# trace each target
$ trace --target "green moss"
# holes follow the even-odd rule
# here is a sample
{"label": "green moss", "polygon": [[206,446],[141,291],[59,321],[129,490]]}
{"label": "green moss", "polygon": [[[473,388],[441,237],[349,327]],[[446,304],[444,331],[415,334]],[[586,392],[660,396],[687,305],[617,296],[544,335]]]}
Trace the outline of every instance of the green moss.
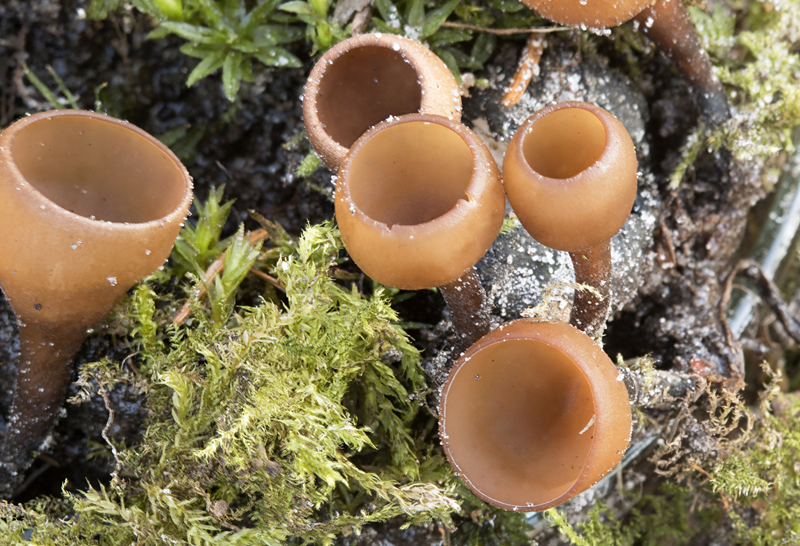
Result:
{"label": "green moss", "polygon": [[741,16],[741,4],[734,2],[718,3],[710,14],[696,8],[690,8],[690,13],[703,40],[704,46],[711,56],[716,73],[726,87],[735,113],[731,120],[711,130],[701,125],[687,139],[682,151],[683,158],[670,177],[671,186],[675,188],[703,149],[716,150],[723,147],[731,151],[736,159],[745,161],[754,160],[763,161],[783,151],[793,152],[792,131],[800,119],[800,57],[792,47],[800,38],[800,0],[787,0],[773,3],[750,2],[747,6],[746,17]]}

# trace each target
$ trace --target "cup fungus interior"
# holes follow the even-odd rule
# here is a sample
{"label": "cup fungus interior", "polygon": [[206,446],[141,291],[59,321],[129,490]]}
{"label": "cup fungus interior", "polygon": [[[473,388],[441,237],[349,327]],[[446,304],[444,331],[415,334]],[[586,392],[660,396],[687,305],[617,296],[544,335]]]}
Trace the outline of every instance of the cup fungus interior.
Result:
{"label": "cup fungus interior", "polygon": [[316,101],[318,118],[329,135],[343,147],[348,148],[371,127],[389,117],[418,112],[421,108],[422,88],[417,72],[399,51],[379,46],[367,46],[353,49],[334,59],[322,76]]}
{"label": "cup fungus interior", "polygon": [[476,490],[490,498],[510,506],[529,507],[554,500],[569,490],[581,473],[593,440],[594,402],[588,381],[573,361],[561,351],[538,340],[524,339],[509,339],[481,348],[459,368],[446,393],[446,424],[444,441],[455,464]]}
{"label": "cup fungus interior", "polygon": [[459,199],[468,200],[466,190],[473,176],[474,162],[470,147],[459,134],[444,126],[432,122],[411,121],[385,127],[352,148],[348,181],[350,196],[354,204],[368,217],[388,225],[416,225],[438,218],[455,207]]}
{"label": "cup fungus interior", "polygon": [[565,179],[576,175],[594,164],[602,154],[606,144],[606,133],[602,122],[594,113],[580,108],[564,108],[553,111],[538,119],[531,125],[523,140],[522,147],[524,156],[528,164],[533,170],[546,177],[558,179]]}
{"label": "cup fungus interior", "polygon": [[133,223],[142,223],[163,218],[179,207],[187,191],[184,171],[161,147],[125,125],[86,116],[59,116],[48,119],[41,119],[22,128],[13,140],[12,156],[21,174],[32,187],[61,208],[85,217],[102,221]]}

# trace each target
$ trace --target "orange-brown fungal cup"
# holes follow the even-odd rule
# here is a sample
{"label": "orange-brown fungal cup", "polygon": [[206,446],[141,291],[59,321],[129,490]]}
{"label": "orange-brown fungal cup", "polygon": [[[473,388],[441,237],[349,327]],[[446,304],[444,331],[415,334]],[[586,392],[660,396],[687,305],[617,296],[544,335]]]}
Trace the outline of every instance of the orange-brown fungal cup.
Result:
{"label": "orange-brown fungal cup", "polygon": [[461,114],[461,100],[458,86],[452,74],[437,56],[420,43],[400,36],[376,33],[356,36],[339,43],[323,55],[309,75],[303,97],[303,119],[312,146],[327,166],[334,170],[338,168],[353,143],[372,126],[390,117],[413,113],[433,114],[459,121]]}
{"label": "orange-brown fungal cup", "polygon": [[499,232],[504,214],[505,201],[497,167],[489,151],[477,135],[461,124],[438,116],[412,114],[388,120],[370,129],[351,148],[339,171],[335,199],[336,218],[349,254],[358,266],[369,276],[380,283],[397,288],[413,290],[439,286],[447,299],[455,327],[473,341],[488,331],[488,314],[485,309],[485,297],[472,266],[485,254]]}
{"label": "orange-brown fungal cup", "polygon": [[631,411],[626,387],[613,363],[591,339],[570,325],[523,319],[508,323],[480,339],[463,354],[452,369],[442,391],[439,414],[440,436],[450,464],[475,494],[484,500],[506,510],[525,511],[543,510],[562,503],[592,486],[617,465],[627,448],[631,432]]}
{"label": "orange-brown fungal cup", "polygon": [[727,96],[719,79],[714,75],[709,57],[702,47],[698,34],[681,0],[522,0],[527,6],[548,19],[563,24],[585,28],[605,28],[619,25],[633,18],[639,23],[639,28],[677,65],[687,79],[698,91],[698,103],[703,113],[714,123],[720,123],[731,117]]}
{"label": "orange-brown fungal cup", "polygon": [[102,320],[131,286],[160,267],[168,256],[192,201],[191,180],[185,168],[169,149],[147,133],[123,121],[92,112],[63,110],[32,115],[16,122],[0,133],[0,221],[4,237],[0,237],[0,285],[18,317],[21,345],[17,382],[1,457],[0,488],[6,495],[30,462],[29,451],[37,449],[52,428],[72,372],[72,361],[88,330]]}
{"label": "orange-brown fungal cup", "polygon": [[631,211],[637,192],[637,162],[633,143],[625,127],[609,112],[590,103],[573,101],[555,104],[540,110],[524,122],[510,142],[504,157],[503,170],[503,185],[511,205],[522,224],[532,237],[548,247],[569,252],[575,268],[577,282],[590,285],[600,293],[601,299],[586,291],[576,291],[570,322],[592,337],[602,331],[609,305],[611,265],[609,240],[620,230]]}

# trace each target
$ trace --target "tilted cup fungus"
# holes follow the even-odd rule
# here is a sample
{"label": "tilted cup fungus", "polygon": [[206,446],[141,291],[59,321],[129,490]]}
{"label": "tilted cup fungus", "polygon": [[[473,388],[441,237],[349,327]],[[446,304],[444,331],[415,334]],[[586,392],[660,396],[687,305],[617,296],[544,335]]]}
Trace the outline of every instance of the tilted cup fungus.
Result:
{"label": "tilted cup fungus", "polygon": [[458,121],[461,115],[461,100],[458,86],[451,72],[437,56],[420,43],[403,37],[389,34],[363,34],[343,41],[326,52],[314,67],[308,79],[303,97],[303,119],[309,139],[320,158],[334,171],[338,168],[351,145],[372,126],[390,117],[413,113],[434,114]]}
{"label": "tilted cup fungus", "polygon": [[620,230],[631,210],[637,193],[637,162],[633,144],[625,127],[608,111],[589,103],[576,101],[559,103],[543,108],[525,121],[511,140],[504,156],[503,171],[503,185],[510,203],[523,226],[534,239],[549,247],[569,252],[575,269],[576,282],[593,286],[601,295],[601,300],[588,291],[576,290],[570,323],[593,337],[602,331],[609,307],[611,266],[610,239]]}
{"label": "tilted cup fungus", "polygon": [[408,290],[439,287],[447,303],[455,327],[470,343],[489,331],[489,318],[483,290],[473,266],[485,253],[498,234],[503,221],[505,201],[497,167],[487,147],[473,132],[461,124],[439,116],[412,114],[382,122],[365,133],[351,148],[340,168],[335,197],[336,217],[348,252],[356,264],[371,278],[385,285]]}
{"label": "tilted cup fungus", "polygon": [[560,504],[595,484],[616,466],[627,448],[631,432],[631,411],[626,387],[613,363],[591,339],[570,325],[523,319],[505,324],[482,338],[465,352],[453,367],[443,388],[439,410],[440,437],[451,465],[474,493],[485,501],[507,510],[538,511]]}
{"label": "tilted cup fungus", "polygon": [[731,117],[727,97],[720,81],[714,74],[708,55],[702,47],[698,34],[681,0],[569,0],[521,0],[528,6],[546,18],[562,24],[592,28],[604,28],[619,25],[633,18],[639,23],[639,28],[677,65],[684,75],[698,91],[698,101],[702,111],[714,122],[719,123]]}
{"label": "tilted cup fungus", "polygon": [[191,204],[192,192],[190,176],[178,159],[160,142],[135,126],[98,113],[70,110],[36,114],[17,121],[0,134],[0,219],[3,235],[0,239],[0,285],[18,317],[21,346],[17,382],[1,456],[6,479],[13,481],[30,462],[29,451],[37,449],[52,428],[57,413],[64,400],[72,369],[72,361],[88,330],[102,320],[131,286],[160,267],[168,256]]}

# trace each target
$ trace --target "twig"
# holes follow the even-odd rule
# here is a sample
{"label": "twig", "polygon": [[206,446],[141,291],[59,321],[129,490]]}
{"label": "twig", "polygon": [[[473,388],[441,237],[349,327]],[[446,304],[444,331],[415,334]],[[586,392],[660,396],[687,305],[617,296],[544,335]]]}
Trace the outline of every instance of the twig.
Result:
{"label": "twig", "polygon": [[[178,326],[182,326],[191,314],[191,301],[201,299],[206,293],[206,286],[213,281],[214,277],[224,269],[225,251],[218,258],[214,260],[205,273],[204,281],[195,293],[185,303],[173,319],[173,323]],[[259,229],[250,233],[250,243],[253,244],[259,241],[269,238],[269,233],[263,229]],[[277,283],[277,280],[270,278]],[[280,289],[285,291],[285,287]]]}
{"label": "twig", "polygon": [[491,34],[500,35],[526,34],[531,33],[550,33],[559,31],[572,30],[574,29],[571,27],[558,27],[536,28],[512,29],[496,29],[476,26],[464,23],[445,22],[440,26],[444,27],[464,29],[477,31]]}
{"label": "twig", "polygon": [[277,279],[261,271],[254,268],[252,268],[248,271],[256,276],[264,280],[276,288],[284,292],[286,291],[285,286]]}
{"label": "twig", "polygon": [[502,105],[508,108],[517,104],[527,89],[529,84],[533,77],[539,73],[539,61],[546,45],[546,41],[544,37],[538,34],[531,34],[528,39],[513,80],[502,100]]}
{"label": "twig", "polygon": [[115,461],[115,468],[112,474],[112,481],[117,481],[119,478],[119,473],[121,469],[121,461],[117,449],[110,439],[108,433],[114,421],[114,412],[111,407],[109,397],[104,385],[99,380],[98,382],[99,392],[103,399],[105,407],[109,413],[107,421],[101,433],[102,437],[110,447]]}

